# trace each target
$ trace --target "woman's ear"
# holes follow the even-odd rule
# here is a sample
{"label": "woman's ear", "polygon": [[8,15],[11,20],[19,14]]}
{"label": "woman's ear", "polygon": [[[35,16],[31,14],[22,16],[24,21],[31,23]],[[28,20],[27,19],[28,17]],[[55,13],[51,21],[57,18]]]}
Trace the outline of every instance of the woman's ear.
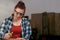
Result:
{"label": "woman's ear", "polygon": [[13,18],[14,14],[14,12],[12,15]]}

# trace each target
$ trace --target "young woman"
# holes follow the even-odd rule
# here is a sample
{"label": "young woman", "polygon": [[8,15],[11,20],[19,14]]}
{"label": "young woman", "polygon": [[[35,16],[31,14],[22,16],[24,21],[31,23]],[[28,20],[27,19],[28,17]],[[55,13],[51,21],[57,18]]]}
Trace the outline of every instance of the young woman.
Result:
{"label": "young woman", "polygon": [[24,18],[24,14],[25,14],[26,7],[24,3],[25,2],[19,1],[15,7],[14,10],[14,14],[13,12],[12,16],[9,17],[5,19],[5,20],[2,24],[0,28],[0,38],[4,38],[6,40],[14,40],[12,39],[17,40],[29,40],[31,33],[31,28],[29,20],[26,18]]}

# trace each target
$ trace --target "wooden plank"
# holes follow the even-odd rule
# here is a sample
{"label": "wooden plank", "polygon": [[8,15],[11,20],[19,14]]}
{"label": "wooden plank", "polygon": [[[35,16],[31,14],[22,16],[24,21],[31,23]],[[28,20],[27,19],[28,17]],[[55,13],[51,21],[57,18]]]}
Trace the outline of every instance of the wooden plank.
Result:
{"label": "wooden plank", "polygon": [[48,28],[49,26],[48,30],[49,28],[49,35],[55,35],[55,13],[51,12],[52,13],[48,13],[48,18],[49,24]]}

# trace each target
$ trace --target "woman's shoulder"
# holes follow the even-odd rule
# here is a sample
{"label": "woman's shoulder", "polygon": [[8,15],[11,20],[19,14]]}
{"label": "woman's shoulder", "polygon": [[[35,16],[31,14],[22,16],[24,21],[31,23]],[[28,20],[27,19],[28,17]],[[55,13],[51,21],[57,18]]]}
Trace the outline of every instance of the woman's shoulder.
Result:
{"label": "woman's shoulder", "polygon": [[29,21],[29,18],[27,18],[23,17],[22,20],[25,21]]}
{"label": "woman's shoulder", "polygon": [[7,18],[5,18],[5,21],[12,21],[12,16],[11,16]]}
{"label": "woman's shoulder", "polygon": [[7,18],[5,18],[5,20],[1,23],[8,24],[12,23],[12,17],[11,16]]}

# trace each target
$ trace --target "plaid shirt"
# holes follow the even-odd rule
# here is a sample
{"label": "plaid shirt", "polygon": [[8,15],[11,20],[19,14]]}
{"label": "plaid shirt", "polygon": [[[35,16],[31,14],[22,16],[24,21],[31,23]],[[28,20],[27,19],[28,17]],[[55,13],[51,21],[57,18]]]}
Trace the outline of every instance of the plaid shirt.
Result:
{"label": "plaid shirt", "polygon": [[[29,40],[31,33],[31,28],[30,23],[28,19],[23,17],[22,20],[22,26],[21,24],[22,30],[22,38],[26,38],[24,39]],[[10,31],[12,27],[12,21],[13,17],[12,16],[10,17],[5,19],[5,21],[3,21],[2,25],[0,27],[0,38],[3,38],[6,32],[7,34],[7,31]]]}

